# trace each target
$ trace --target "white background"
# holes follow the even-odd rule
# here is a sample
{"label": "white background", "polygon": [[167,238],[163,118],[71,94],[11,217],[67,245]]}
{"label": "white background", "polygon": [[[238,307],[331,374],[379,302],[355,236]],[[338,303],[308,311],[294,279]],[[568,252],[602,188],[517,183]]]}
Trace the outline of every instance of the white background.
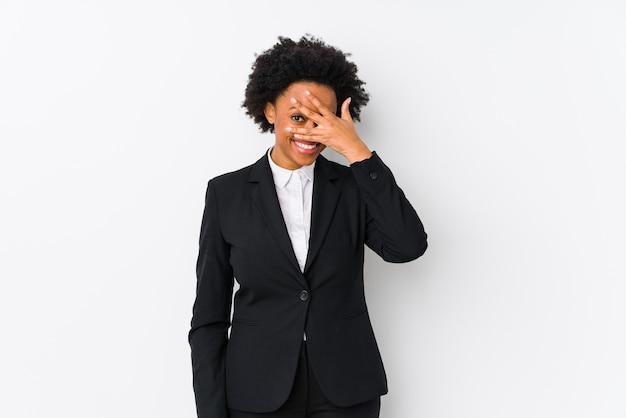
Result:
{"label": "white background", "polygon": [[423,219],[431,245],[421,260],[392,266],[367,253],[367,289],[371,315],[388,372],[390,393],[383,398],[383,418],[598,418],[626,417],[626,221],[626,4],[622,0],[414,1],[217,2],[201,1],[39,1],[3,0],[0,8],[0,417],[82,417],[193,417],[195,412],[187,336],[194,293],[197,241],[207,180],[256,161],[274,141],[270,134],[261,134],[240,107],[253,55],[274,45],[278,35],[298,38],[307,31],[351,54],[372,97],[357,128],[365,141],[382,156]]}

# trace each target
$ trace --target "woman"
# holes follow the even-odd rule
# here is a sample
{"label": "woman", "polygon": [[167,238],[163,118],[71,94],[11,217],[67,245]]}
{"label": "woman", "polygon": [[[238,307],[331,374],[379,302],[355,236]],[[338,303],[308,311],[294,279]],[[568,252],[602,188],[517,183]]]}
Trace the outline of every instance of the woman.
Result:
{"label": "woman", "polygon": [[[306,35],[297,42],[281,36],[274,46],[257,57],[248,80],[243,106],[262,132],[274,132],[275,145],[253,165],[209,180],[200,236],[196,294],[189,338],[192,353],[193,381],[199,418],[306,417],[379,417],[380,396],[387,392],[385,373],[367,312],[363,284],[364,244],[389,262],[408,262],[422,255],[428,245],[421,221],[381,159],[359,138],[353,122],[369,99],[354,63],[347,60],[348,55],[316,38]],[[329,161],[319,154],[328,146],[345,157],[350,167]],[[231,299],[235,278],[240,286],[234,299],[231,328]]]}

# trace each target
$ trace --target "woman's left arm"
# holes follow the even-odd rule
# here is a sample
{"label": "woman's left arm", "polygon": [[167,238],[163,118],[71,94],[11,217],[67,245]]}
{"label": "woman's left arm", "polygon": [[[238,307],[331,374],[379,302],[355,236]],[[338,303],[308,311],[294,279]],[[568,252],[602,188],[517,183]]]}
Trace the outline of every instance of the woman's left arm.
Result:
{"label": "woman's left arm", "polygon": [[391,171],[383,162],[378,155],[374,152],[370,158],[351,164],[351,170],[362,194],[366,209],[366,244],[386,261],[399,263],[411,261],[421,256],[427,250],[427,236],[420,218],[402,190],[397,184]]}
{"label": "woman's left arm", "polygon": [[427,247],[427,237],[420,218],[397,184],[391,171],[376,154],[371,151],[358,135],[349,111],[350,97],[343,101],[341,108],[341,117],[337,117],[334,112],[327,108],[313,95],[307,92],[307,103],[301,103],[294,98],[290,99],[295,107],[308,119],[312,120],[316,125],[312,128],[287,128],[294,138],[321,143],[347,158],[364,199],[367,217],[365,243],[385,260],[391,262],[406,262],[416,259],[424,253]]}

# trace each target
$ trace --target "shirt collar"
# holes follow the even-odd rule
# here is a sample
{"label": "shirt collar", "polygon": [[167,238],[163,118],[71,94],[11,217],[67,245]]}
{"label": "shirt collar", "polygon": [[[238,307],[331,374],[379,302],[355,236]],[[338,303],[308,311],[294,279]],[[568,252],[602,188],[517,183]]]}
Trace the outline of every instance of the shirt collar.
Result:
{"label": "shirt collar", "polygon": [[271,157],[271,152],[272,148],[270,148],[267,153],[267,157],[269,162],[273,177],[276,188],[277,187],[280,189],[284,188],[289,181],[292,174],[297,172],[302,174],[306,178],[310,181],[313,181],[314,175],[315,161],[310,165],[302,167],[296,170],[289,170],[281,167],[276,164]]}

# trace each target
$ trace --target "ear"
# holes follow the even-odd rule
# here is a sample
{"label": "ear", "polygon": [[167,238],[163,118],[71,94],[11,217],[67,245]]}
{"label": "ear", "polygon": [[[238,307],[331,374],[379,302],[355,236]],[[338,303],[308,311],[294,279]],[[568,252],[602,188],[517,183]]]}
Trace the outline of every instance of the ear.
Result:
{"label": "ear", "polygon": [[264,111],[265,116],[268,122],[269,123],[273,125],[275,120],[275,107],[273,104],[268,102],[265,106]]}

